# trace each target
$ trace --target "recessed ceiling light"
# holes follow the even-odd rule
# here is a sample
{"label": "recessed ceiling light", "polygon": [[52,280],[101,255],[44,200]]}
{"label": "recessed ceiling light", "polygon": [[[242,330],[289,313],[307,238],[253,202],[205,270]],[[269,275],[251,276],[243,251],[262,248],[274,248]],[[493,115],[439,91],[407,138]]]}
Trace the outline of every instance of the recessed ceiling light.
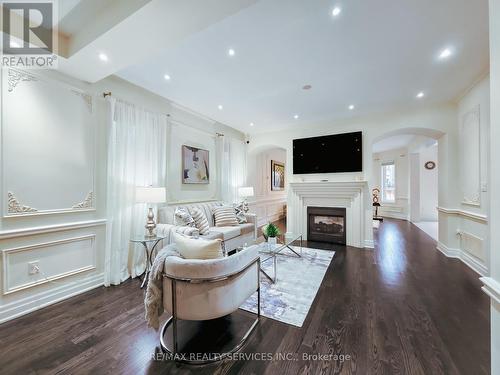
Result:
{"label": "recessed ceiling light", "polygon": [[342,11],[340,7],[336,6],[338,7],[333,8],[332,13],[332,14],[334,17],[338,16],[341,12]]}
{"label": "recessed ceiling light", "polygon": [[439,59],[445,59],[449,58],[452,54],[452,52],[450,48],[445,48],[445,49],[441,51],[439,55]]}
{"label": "recessed ceiling light", "polygon": [[252,128],[254,125],[254,123],[252,122],[249,124]]}
{"label": "recessed ceiling light", "polygon": [[219,104],[218,107],[219,110],[223,110],[223,106]]}
{"label": "recessed ceiling light", "polygon": [[168,74],[165,74],[164,77],[165,80],[169,81],[171,78]]}
{"label": "recessed ceiling light", "polygon": [[305,85],[301,88],[304,90],[309,90],[313,87],[309,84]]}
{"label": "recessed ceiling light", "polygon": [[102,53],[99,54],[99,59],[104,62],[107,62],[108,60],[108,56],[106,54]]}
{"label": "recessed ceiling light", "polygon": [[417,99],[418,97],[419,99],[424,97],[425,96],[424,92],[420,92],[416,95]]}
{"label": "recessed ceiling light", "polygon": [[298,113],[297,115],[296,113],[293,117],[295,118],[293,119],[298,119],[299,117]]}
{"label": "recessed ceiling light", "polygon": [[354,110],[355,108],[355,106],[353,105],[349,105],[348,109],[350,110]]}
{"label": "recessed ceiling light", "polygon": [[230,56],[234,56],[235,54],[235,50],[231,48],[228,50],[228,55]]}
{"label": "recessed ceiling light", "polygon": [[10,43],[10,48],[19,48],[21,47],[19,43],[13,40],[11,40]]}

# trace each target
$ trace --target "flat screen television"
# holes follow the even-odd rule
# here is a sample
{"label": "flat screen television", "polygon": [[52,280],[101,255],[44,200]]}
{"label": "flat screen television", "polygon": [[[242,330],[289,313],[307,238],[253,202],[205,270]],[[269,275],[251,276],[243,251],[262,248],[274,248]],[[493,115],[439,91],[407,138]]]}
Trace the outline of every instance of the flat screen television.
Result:
{"label": "flat screen television", "polygon": [[358,172],[362,172],[362,132],[347,133],[299,139],[293,139],[293,174],[329,173]]}

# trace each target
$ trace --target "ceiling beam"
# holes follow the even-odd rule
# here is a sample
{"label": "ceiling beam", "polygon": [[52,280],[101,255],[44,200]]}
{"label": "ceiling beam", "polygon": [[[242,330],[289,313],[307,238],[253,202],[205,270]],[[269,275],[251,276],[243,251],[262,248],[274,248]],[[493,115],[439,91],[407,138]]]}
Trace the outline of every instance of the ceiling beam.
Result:
{"label": "ceiling beam", "polygon": [[[83,30],[72,36],[69,48],[69,58],[61,58],[59,62],[59,68],[62,72],[88,82],[95,82],[137,63],[152,58],[159,53],[161,49],[169,48],[179,43],[186,38],[257,2],[256,0],[142,0],[142,6],[103,33],[89,37],[82,37]],[[99,53],[105,53],[109,59],[106,63],[100,61],[98,57]],[[77,7],[71,11],[69,16],[78,13]],[[102,28],[102,20],[98,24]],[[93,33],[88,31],[88,36]]]}

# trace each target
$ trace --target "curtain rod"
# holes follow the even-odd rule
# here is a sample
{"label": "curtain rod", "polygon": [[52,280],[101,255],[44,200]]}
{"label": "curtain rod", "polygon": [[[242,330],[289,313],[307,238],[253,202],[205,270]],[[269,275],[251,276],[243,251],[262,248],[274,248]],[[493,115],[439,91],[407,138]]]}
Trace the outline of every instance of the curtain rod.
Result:
{"label": "curtain rod", "polygon": [[[191,125],[187,124],[172,117],[171,116],[169,113],[161,113],[164,115],[170,118],[171,118],[172,121],[179,123],[182,125],[189,127],[196,130],[203,131],[202,129],[199,129]],[[110,91],[106,92],[103,92],[103,97],[105,100],[108,96],[110,97],[112,96],[112,92]],[[215,135],[219,137],[223,137],[224,135],[223,133],[215,132]],[[121,99],[118,100],[120,100],[127,103],[135,106],[135,104],[129,102]],[[211,134],[213,134],[207,131],[205,131],[206,133]]]}

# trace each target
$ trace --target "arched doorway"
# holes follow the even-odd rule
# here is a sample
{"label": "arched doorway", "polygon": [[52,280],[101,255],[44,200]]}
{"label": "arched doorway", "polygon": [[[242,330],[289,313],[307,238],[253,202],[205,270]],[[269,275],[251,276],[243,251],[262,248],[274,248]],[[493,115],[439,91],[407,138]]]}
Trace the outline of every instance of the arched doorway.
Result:
{"label": "arched doorway", "polygon": [[249,202],[250,211],[257,214],[258,220],[258,225],[261,226],[267,223],[282,220],[286,217],[286,195],[287,177],[285,172],[287,156],[287,150],[281,147],[269,144],[260,146],[252,149],[248,151],[247,164],[248,175],[247,180],[249,185],[253,186],[255,195]]}
{"label": "arched doorway", "polygon": [[432,129],[418,128],[407,128],[387,133],[375,139],[372,145],[373,160],[372,173],[373,187],[379,189],[379,200],[381,205],[379,209],[379,216],[407,220],[413,223],[436,240],[438,240],[438,213],[437,208],[439,204],[439,141],[445,133]]}

